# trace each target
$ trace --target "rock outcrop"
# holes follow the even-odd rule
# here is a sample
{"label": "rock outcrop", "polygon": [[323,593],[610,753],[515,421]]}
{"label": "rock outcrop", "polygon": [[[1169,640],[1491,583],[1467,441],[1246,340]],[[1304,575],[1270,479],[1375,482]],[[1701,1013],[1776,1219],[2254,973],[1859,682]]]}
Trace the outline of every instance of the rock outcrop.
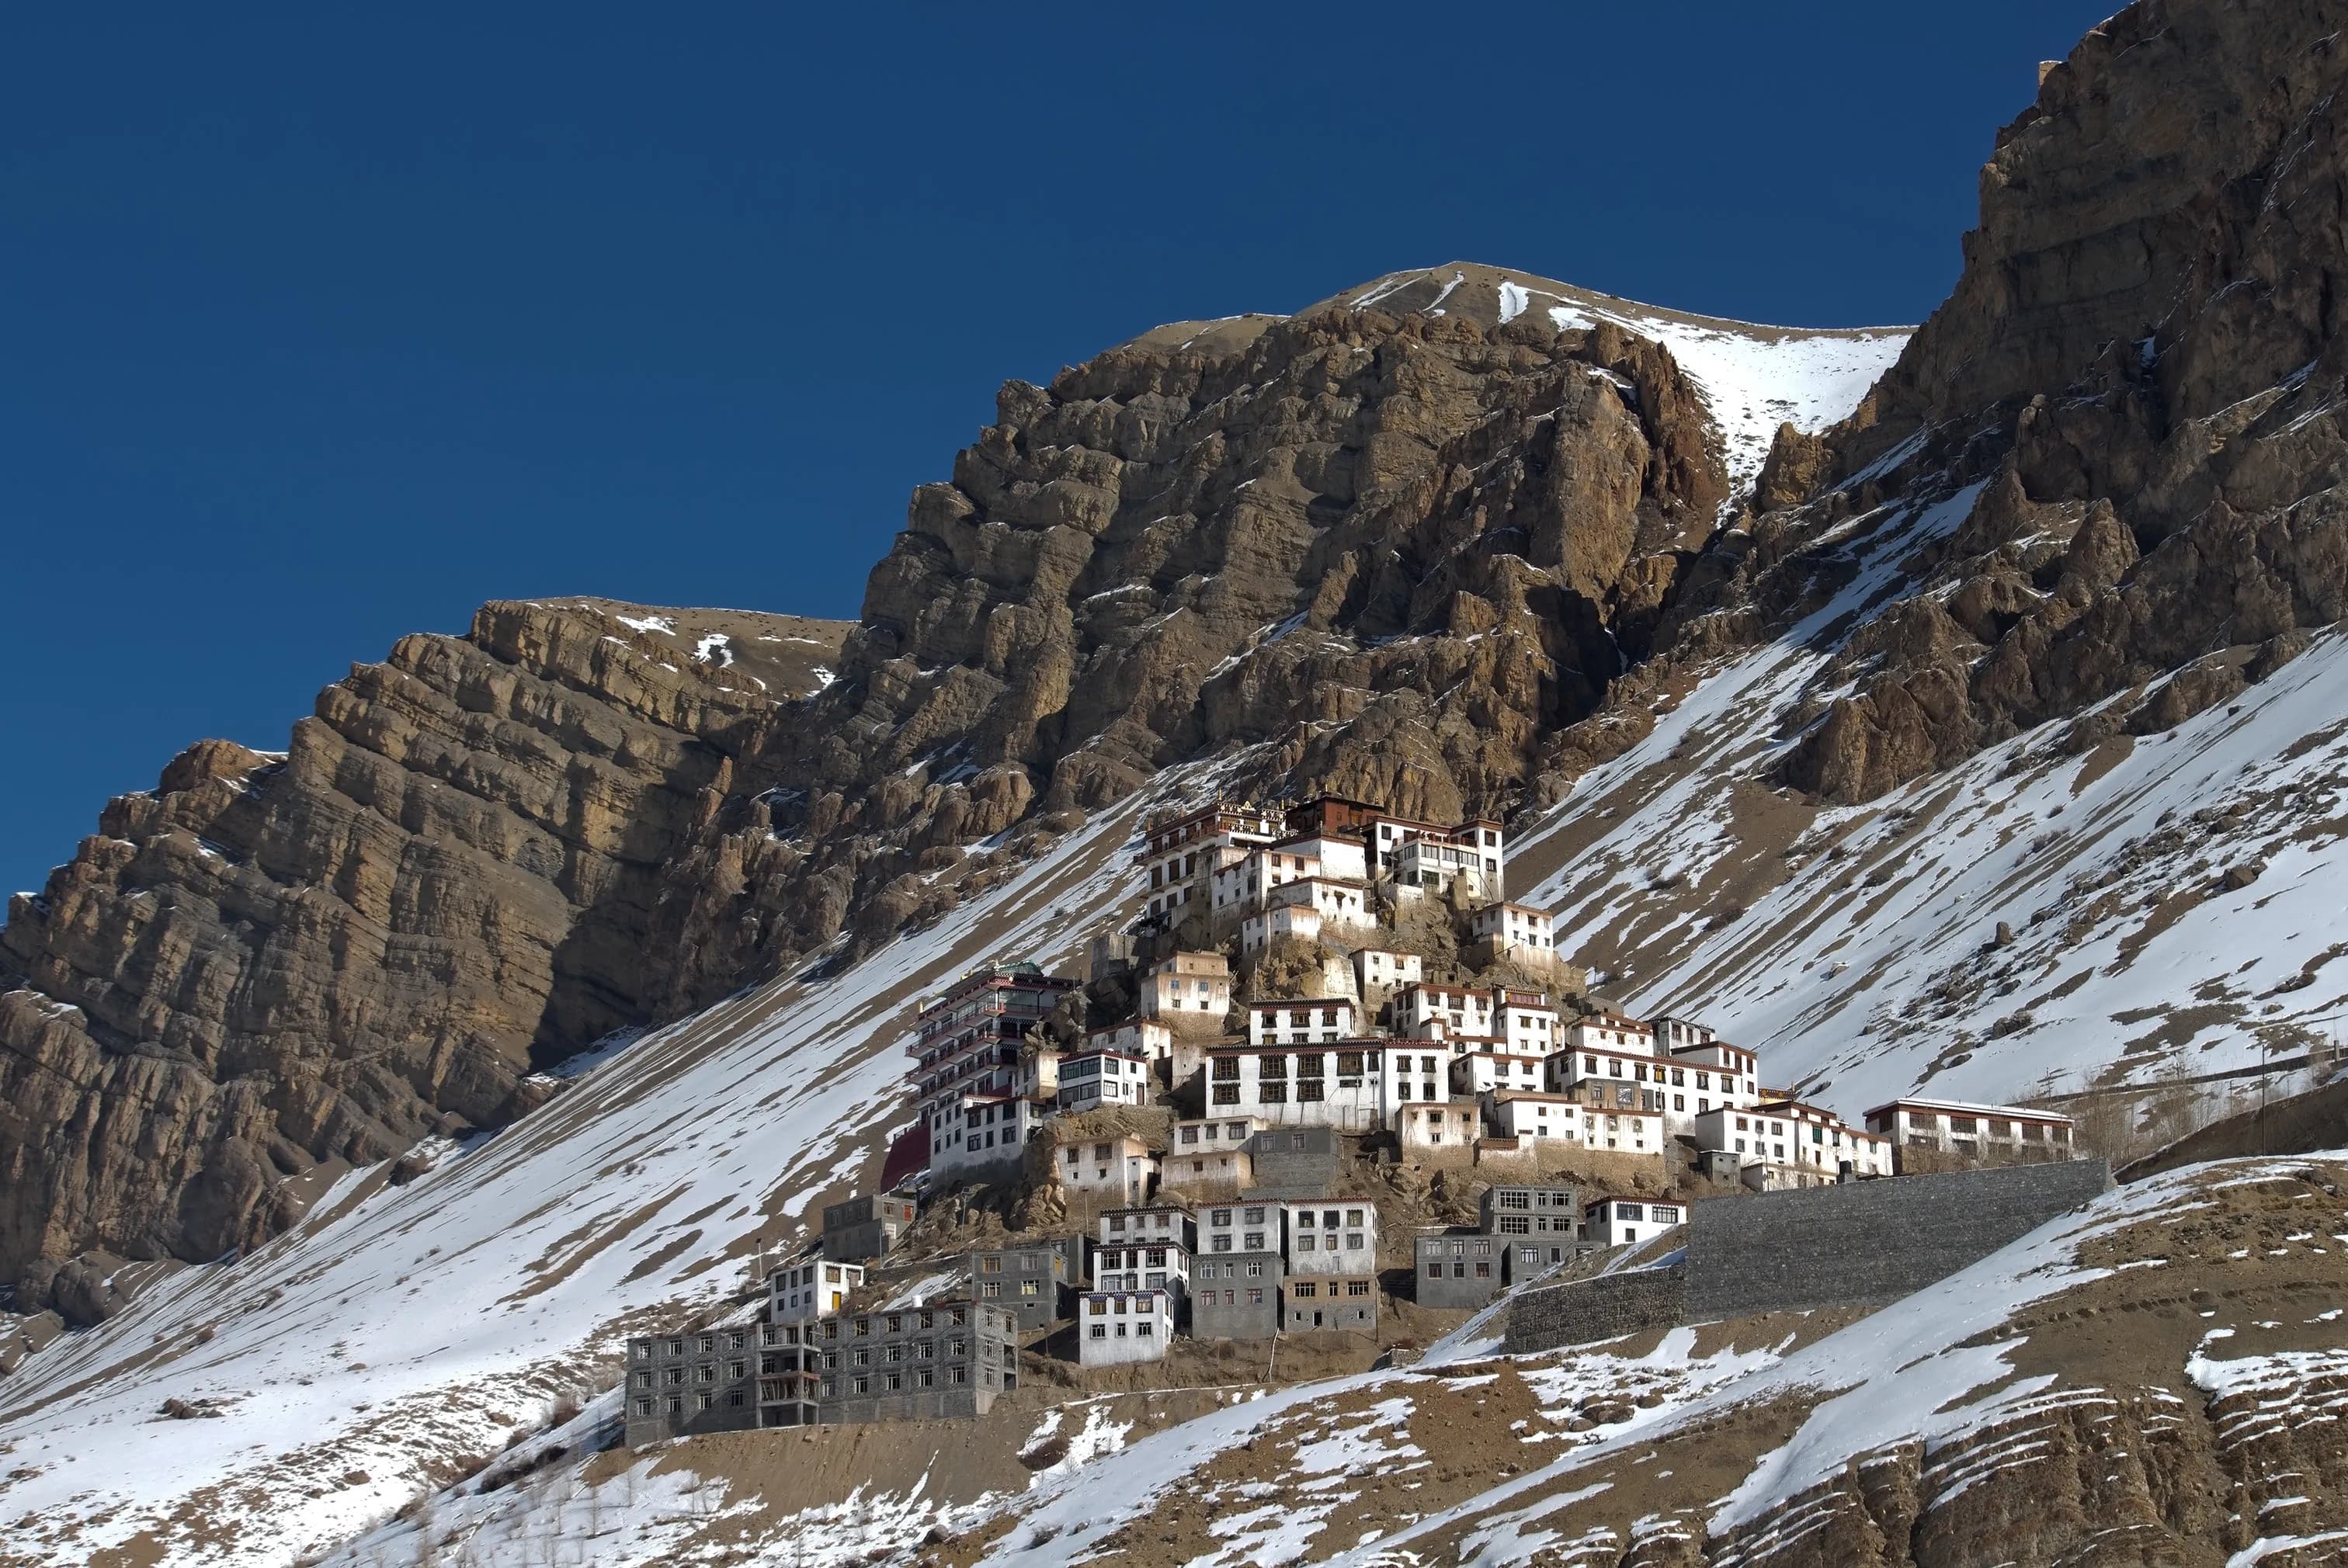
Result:
{"label": "rock outcrop", "polygon": [[210,1259],[264,1238],[292,1217],[289,1176],[326,1162],[382,1161],[431,1132],[494,1125],[534,1103],[530,1071],[661,1011],[670,965],[653,939],[666,866],[726,794],[738,757],[762,744],[791,702],[818,687],[845,629],[834,623],[571,601],[487,605],[465,638],[416,635],[324,692],[282,755],[208,740],[171,761],[153,792],[120,797],[40,894],[17,896],[0,939],[0,1277],[23,1276],[23,1305],[75,1307],[88,1293],[59,1293],[55,1261],[99,1248],[132,1259]]}
{"label": "rock outcrop", "polygon": [[2241,7],[2209,0],[2157,0],[2121,11],[2044,77],[2037,102],[2005,129],[1982,179],[1982,227],[1967,237],[1963,278],[1857,415],[1811,451],[1798,440],[1781,445],[1760,487],[1776,507],[1712,593],[1675,606],[1684,620],[1728,606],[1797,602],[1822,566],[1811,541],[1869,526],[1901,527],[1913,505],[1979,484],[1962,525],[1916,555],[1916,582],[1846,645],[1823,685],[1845,686],[1785,765],[1785,781],[1832,802],[1861,801],[2035,725],[2084,714],[2080,743],[2179,722],[2276,668],[2348,609],[2348,530],[2343,529],[2348,442],[2336,412],[2348,375],[2337,294],[2344,268],[2342,9],[2333,4]]}

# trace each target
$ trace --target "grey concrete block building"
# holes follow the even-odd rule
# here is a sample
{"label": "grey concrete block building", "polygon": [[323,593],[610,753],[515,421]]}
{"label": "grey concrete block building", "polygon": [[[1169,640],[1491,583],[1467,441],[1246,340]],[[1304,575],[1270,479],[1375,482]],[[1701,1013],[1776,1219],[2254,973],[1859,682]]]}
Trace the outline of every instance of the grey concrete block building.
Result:
{"label": "grey concrete block building", "polygon": [[759,1329],[756,1326],[729,1326],[629,1340],[624,1437],[631,1447],[682,1436],[750,1428],[758,1424],[754,1369]]}
{"label": "grey concrete block building", "polygon": [[1459,1229],[1415,1237],[1414,1273],[1416,1300],[1423,1306],[1453,1309],[1478,1309],[1490,1303],[1505,1283],[1509,1242],[1506,1239]]}
{"label": "grey concrete block building", "polygon": [[1191,1337],[1202,1340],[1252,1340],[1272,1338],[1281,1327],[1281,1288],[1285,1276],[1280,1253],[1273,1249],[1204,1255],[1193,1260],[1189,1306]]}
{"label": "grey concrete block building", "polygon": [[836,1261],[850,1262],[883,1257],[893,1250],[901,1233],[913,1223],[918,1208],[913,1199],[892,1194],[869,1194],[826,1206],[823,1213],[824,1256]]}
{"label": "grey concrete block building", "polygon": [[842,1315],[805,1327],[819,1422],[850,1424],[890,1419],[973,1417],[984,1413],[998,1396],[1017,1387],[1017,1324],[1013,1314],[991,1304],[963,1300],[892,1310]]}
{"label": "grey concrete block building", "polygon": [[1522,1282],[1565,1263],[1585,1247],[1581,1234],[1581,1194],[1571,1184],[1509,1185],[1489,1187],[1479,1198],[1479,1227],[1485,1235],[1506,1240],[1509,1283]]}
{"label": "grey concrete block building", "polygon": [[1378,1310],[1375,1279],[1366,1276],[1327,1276],[1315,1278],[1291,1276],[1282,1288],[1282,1327],[1284,1333],[1302,1333],[1343,1330],[1375,1334]]}
{"label": "grey concrete block building", "polygon": [[1056,1244],[975,1251],[966,1255],[966,1265],[975,1298],[982,1304],[1011,1312],[1021,1332],[1034,1332],[1066,1317],[1071,1292],[1082,1286],[1081,1272],[1071,1270],[1070,1252],[1081,1258],[1081,1242],[1070,1245]]}
{"label": "grey concrete block building", "polygon": [[1336,1184],[1341,1163],[1337,1131],[1327,1126],[1259,1131],[1247,1143],[1252,1185],[1244,1196],[1273,1198],[1314,1196],[1327,1192]]}

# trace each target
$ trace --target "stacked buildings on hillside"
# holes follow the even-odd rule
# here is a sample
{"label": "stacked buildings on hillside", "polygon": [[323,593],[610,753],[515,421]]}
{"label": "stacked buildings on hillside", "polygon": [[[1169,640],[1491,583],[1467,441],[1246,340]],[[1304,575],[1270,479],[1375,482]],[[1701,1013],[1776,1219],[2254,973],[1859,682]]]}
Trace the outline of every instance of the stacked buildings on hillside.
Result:
{"label": "stacked buildings on hillside", "polygon": [[[1087,1367],[1158,1359],[1179,1338],[1246,1339],[1321,1332],[1377,1333],[1381,1318],[1379,1209],[1343,1174],[1357,1147],[1380,1159],[1493,1167],[1476,1225],[1410,1238],[1410,1278],[1420,1304],[1467,1309],[1593,1248],[1648,1241],[1686,1217],[1675,1191],[1690,1173],[1764,1191],[1890,1175],[1911,1162],[2069,1156],[2067,1119],[2013,1108],[1905,1099],[1869,1112],[1865,1128],[1763,1083],[1756,1054],[1686,1017],[1636,1018],[1586,996],[1547,910],[1509,899],[1501,825],[1417,822],[1367,803],[1323,796],[1281,813],[1226,802],[1152,823],[1138,860],[1146,881],[1134,929],[1094,943],[1095,974],[1125,973],[1131,1007],[1101,1020],[1077,981],[1020,960],[975,968],[932,1000],[918,1019],[909,1079],[928,1166],[925,1194],[870,1194],[827,1207],[821,1253],[787,1263],[769,1278],[757,1321],[630,1342],[626,1417],[630,1443],[701,1430],[980,1413],[1016,1383],[1019,1336],[1066,1334],[1064,1355]],[[856,1299],[917,1221],[920,1203],[965,1181],[1049,1180],[1094,1220],[1092,1232],[966,1254],[942,1299]],[[1292,995],[1248,995],[1274,957]],[[1542,1175],[1563,1166],[1605,1184],[1596,1195]]]}
{"label": "stacked buildings on hillside", "polygon": [[[1762,1087],[1756,1057],[1692,1018],[1634,1019],[1581,997],[1585,977],[1561,959],[1552,915],[1507,897],[1505,830],[1487,818],[1447,825],[1411,819],[1375,804],[1323,795],[1280,812],[1223,801],[1152,822],[1137,861],[1144,879],[1134,932],[1113,945],[1119,964],[1137,963],[1132,1016],[1082,1033],[1053,1018],[1079,983],[1018,962],[973,969],[925,1008],[917,1027],[911,1078],[933,1183],[1011,1177],[1021,1166],[1029,1140],[1057,1118],[1110,1108],[1172,1105],[1187,1117],[1388,1137],[1403,1159],[1519,1162],[1537,1169],[1603,1156],[1614,1180],[1671,1179],[1678,1150],[1693,1143],[1707,1170],[1766,1191],[1892,1173],[1902,1143],[1921,1148],[1896,1105],[1883,1126],[1850,1126],[1829,1111]],[[1241,1150],[1200,1145],[1166,1148],[1061,1149],[1063,1183],[1100,1201],[1140,1202],[1162,1181],[1247,1183]],[[1241,999],[1254,968],[1280,944],[1320,960],[1321,993]],[[1447,983],[1402,942],[1404,927],[1450,914],[1453,948],[1490,983]],[[2004,1144],[2022,1150],[2029,1119],[2013,1115]]]}

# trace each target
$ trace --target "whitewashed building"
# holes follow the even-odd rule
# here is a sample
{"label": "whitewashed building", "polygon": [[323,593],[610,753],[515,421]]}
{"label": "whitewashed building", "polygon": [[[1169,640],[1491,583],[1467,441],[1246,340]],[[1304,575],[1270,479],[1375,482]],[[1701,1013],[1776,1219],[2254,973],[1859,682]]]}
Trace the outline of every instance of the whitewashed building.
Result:
{"label": "whitewashed building", "polygon": [[1358,1009],[1353,999],[1341,998],[1314,998],[1251,1003],[1247,1007],[1248,1043],[1251,1046],[1323,1044],[1355,1035]]}
{"label": "whitewashed building", "polygon": [[1176,1240],[1160,1238],[1154,1241],[1129,1237],[1121,1242],[1104,1241],[1095,1249],[1092,1264],[1094,1287],[1102,1290],[1165,1290],[1179,1299],[1188,1290],[1191,1250]]}
{"label": "whitewashed building", "polygon": [[1219,952],[1200,953],[1179,952],[1157,964],[1139,982],[1138,1010],[1142,1019],[1166,1023],[1220,1023],[1231,1006],[1232,986],[1229,961]]}
{"label": "whitewashed building", "polygon": [[1282,1254],[1283,1247],[1283,1217],[1278,1205],[1270,1200],[1210,1204],[1197,1214],[1201,1254]]}
{"label": "whitewashed building", "polygon": [[1498,1049],[1498,1042],[1492,1042],[1496,1049],[1470,1050],[1456,1056],[1451,1064],[1451,1081],[1454,1093],[1471,1097],[1503,1091],[1541,1093],[1546,1084],[1547,1057],[1538,1054],[1522,1054]]}
{"label": "whitewashed building", "polygon": [[1395,993],[1392,1003],[1395,1030],[1399,1034],[1418,1038],[1433,1038],[1429,1030],[1439,1023],[1448,1038],[1493,1036],[1494,992],[1418,981]]}
{"label": "whitewashed building", "polygon": [[1319,875],[1359,886],[1368,880],[1369,874],[1365,842],[1360,836],[1330,828],[1293,834],[1268,845],[1268,853],[1303,856],[1319,865]]}
{"label": "whitewashed building", "polygon": [[1087,1291],[1078,1297],[1077,1345],[1079,1364],[1089,1367],[1156,1360],[1163,1358],[1173,1330],[1174,1299],[1169,1290]]}
{"label": "whitewashed building", "polygon": [[1179,923],[1207,897],[1210,879],[1218,868],[1273,840],[1280,825],[1272,815],[1254,807],[1220,804],[1161,818],[1148,826],[1144,848],[1136,859],[1146,879],[1144,917],[1170,926]]}
{"label": "whitewashed building", "polygon": [[1560,1032],[1560,1049],[1651,1056],[1655,1055],[1655,1036],[1645,1023],[1618,1014],[1600,1012],[1583,1015],[1565,1023]]}
{"label": "whitewashed building", "polygon": [[1265,899],[1265,908],[1310,908],[1319,916],[1320,928],[1334,938],[1375,931],[1377,922],[1365,886],[1359,882],[1319,875],[1296,878],[1284,883]]}
{"label": "whitewashed building", "polygon": [[1091,1030],[1085,1036],[1084,1050],[1110,1053],[1153,1061],[1167,1060],[1173,1054],[1174,1033],[1169,1026],[1148,1019],[1138,1019],[1108,1028]]}
{"label": "whitewashed building", "polygon": [[1966,1160],[1991,1163],[2075,1157],[2073,1119],[2060,1113],[2034,1108],[1911,1097],[1890,1102],[1865,1112],[1866,1130],[1893,1145],[1895,1161],[1909,1151],[1927,1151]]}
{"label": "whitewashed building", "polygon": [[1363,1199],[1321,1199],[1282,1200],[1274,1205],[1281,1214],[1288,1276],[1373,1276],[1376,1273],[1377,1216],[1375,1206]]}
{"label": "whitewashed building", "polygon": [[1583,1237],[1601,1247],[1633,1244],[1686,1222],[1686,1205],[1672,1201],[1661,1202],[1641,1198],[1606,1197],[1589,1202],[1584,1210]]}
{"label": "whitewashed building", "polygon": [[1500,901],[1480,906],[1469,917],[1470,940],[1483,963],[1511,961],[1547,966],[1556,959],[1553,917],[1550,912],[1527,905]]}
{"label": "whitewashed building", "polygon": [[1763,1192],[1835,1184],[1847,1164],[1855,1178],[1893,1174],[1893,1150],[1890,1139],[1847,1125],[1829,1111],[1797,1101],[1766,1101],[1747,1108],[1718,1107],[1697,1120],[1695,1136],[1700,1149],[1731,1153],[1738,1157],[1741,1180]]}
{"label": "whitewashed building", "polygon": [[1254,849],[1215,871],[1210,883],[1210,911],[1220,930],[1231,930],[1248,913],[1265,907],[1272,891],[1292,882],[1323,876],[1319,856],[1286,849]]}
{"label": "whitewashed building", "polygon": [[1240,923],[1239,948],[1242,959],[1250,958],[1279,942],[1289,941],[1318,943],[1324,925],[1320,912],[1309,905],[1286,904],[1245,914]]}
{"label": "whitewashed building", "polygon": [[1473,1101],[1462,1103],[1414,1103],[1398,1107],[1390,1120],[1400,1149],[1406,1155],[1448,1153],[1471,1151],[1481,1135],[1481,1115]]}
{"label": "whitewashed building", "polygon": [[1097,1218],[1097,1239],[1103,1245],[1171,1245],[1195,1251],[1196,1224],[1191,1210],[1180,1204],[1164,1203],[1105,1211]]}
{"label": "whitewashed building", "polygon": [[1547,1055],[1557,1049],[1559,1038],[1559,1014],[1545,993],[1502,988],[1492,993],[1492,1033],[1505,1041],[1504,1050],[1519,1054]]}
{"label": "whitewashed building", "polygon": [[1591,1152],[1623,1154],[1663,1163],[1668,1139],[1661,1112],[1633,1106],[1594,1105],[1578,1096],[1501,1091],[1487,1097],[1487,1119],[1498,1135],[1577,1145]]}
{"label": "whitewashed building", "polygon": [[1057,1167],[1062,1186],[1072,1194],[1105,1200],[1119,1206],[1137,1206],[1146,1203],[1155,1192],[1160,1174],[1160,1158],[1140,1138],[1128,1134],[1066,1144],[1057,1151]]}
{"label": "whitewashed building", "polygon": [[1107,1051],[1088,1050],[1064,1057],[1059,1069],[1058,1107],[1063,1113],[1079,1113],[1107,1105],[1139,1105],[1147,1103],[1150,1068],[1147,1059]]}
{"label": "whitewashed building", "polygon": [[789,1323],[811,1321],[840,1311],[848,1296],[863,1284],[866,1271],[861,1265],[814,1259],[778,1268],[769,1275],[767,1310],[768,1323]]}
{"label": "whitewashed building", "polygon": [[1385,995],[1400,988],[1419,983],[1424,978],[1424,963],[1420,955],[1367,947],[1357,949],[1350,956],[1358,987],[1366,1005],[1373,994]]}
{"label": "whitewashed building", "polygon": [[1343,1039],[1312,1048],[1239,1046],[1219,1047],[1207,1051],[1207,1109],[1212,1118],[1251,1118],[1263,1127],[1325,1126],[1356,1133],[1383,1127],[1389,1102],[1397,1098],[1391,1076],[1404,1070],[1388,1064],[1384,1040]]}

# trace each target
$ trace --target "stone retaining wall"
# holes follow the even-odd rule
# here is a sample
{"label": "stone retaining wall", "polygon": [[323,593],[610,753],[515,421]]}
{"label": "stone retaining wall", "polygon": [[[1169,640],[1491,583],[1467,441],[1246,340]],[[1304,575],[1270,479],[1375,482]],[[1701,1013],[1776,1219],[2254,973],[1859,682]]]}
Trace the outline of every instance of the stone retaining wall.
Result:
{"label": "stone retaining wall", "polygon": [[1690,1320],[1703,1321],[1822,1307],[1881,1305],[1916,1292],[1974,1263],[2061,1214],[2079,1208],[2111,1187],[2108,1167],[2101,1161],[2072,1161],[1869,1181],[1701,1202],[1690,1205],[1686,1309]]}
{"label": "stone retaining wall", "polygon": [[1778,1311],[1879,1306],[1927,1288],[2064,1214],[2079,1209],[2112,1186],[2109,1169],[2102,1161],[2071,1161],[1878,1180],[1696,1202],[1690,1207],[1683,1262],[1669,1268],[1634,1270],[1519,1291],[1509,1303],[1506,1347],[1512,1353],[1584,1343],[1673,1323],[1715,1321]]}
{"label": "stone retaining wall", "polygon": [[1522,1291],[1511,1299],[1508,1308],[1504,1348],[1511,1354],[1599,1340],[1678,1323],[1684,1315],[1684,1265],[1673,1265],[1598,1276]]}

